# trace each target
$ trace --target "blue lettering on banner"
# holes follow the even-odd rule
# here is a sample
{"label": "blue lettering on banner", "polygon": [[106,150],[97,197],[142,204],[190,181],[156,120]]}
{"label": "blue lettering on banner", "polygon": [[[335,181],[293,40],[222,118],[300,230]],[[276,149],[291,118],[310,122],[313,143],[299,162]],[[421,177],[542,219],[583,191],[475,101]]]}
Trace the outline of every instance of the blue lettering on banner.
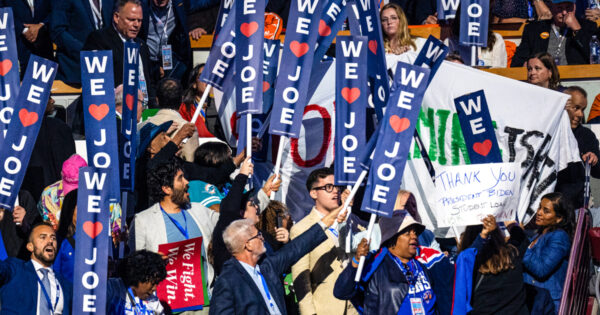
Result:
{"label": "blue lettering on banner", "polygon": [[454,19],[456,14],[456,12],[460,3],[460,0],[437,0],[437,6],[438,20],[447,20]]}
{"label": "blue lettering on banner", "polygon": [[10,123],[20,85],[19,68],[19,63],[17,51],[14,22],[12,8],[8,7],[0,8],[0,127],[0,147],[3,147],[2,143],[4,139],[6,131]]}
{"label": "blue lettering on banner", "polygon": [[37,56],[31,55],[24,78],[14,105],[15,119],[11,119],[0,154],[0,208],[12,209],[21,186],[42,121],[58,66],[56,63]]}
{"label": "blue lettering on banner", "polygon": [[394,79],[396,89],[392,95],[383,120],[380,124],[377,141],[373,155],[372,167],[369,176],[361,209],[371,213],[391,217],[396,197],[396,193],[399,189],[407,158],[426,87],[430,70],[425,68],[398,62]]}
{"label": "blue lettering on banner", "polygon": [[106,286],[109,245],[111,241],[109,237],[109,219],[110,215],[109,204],[109,194],[111,190],[107,186],[111,185],[109,170],[87,167],[82,167],[79,172],[78,196],[77,205],[77,222],[75,238],[76,244],[74,260],[73,314],[106,314]]}
{"label": "blue lettering on banner", "polygon": [[[325,6],[323,10],[321,19],[319,22],[319,30],[318,28],[319,35],[317,39],[315,54],[313,61],[313,68],[319,64],[326,53],[337,34],[339,30],[341,30],[343,24],[346,19],[346,7],[347,5],[346,0],[330,0]],[[359,35],[358,33],[353,35]]]}
{"label": "blue lettering on banner", "polygon": [[291,0],[290,11],[282,58],[282,62],[277,80],[273,110],[271,117],[269,133],[271,134],[295,138],[299,137],[304,109],[308,101],[308,86],[313,64],[314,50],[318,34],[319,21],[325,0]]}
{"label": "blue lettering on banner", "polygon": [[366,80],[367,70],[366,60],[367,56],[367,38],[363,36],[353,36],[351,37],[339,37],[336,46],[336,106],[335,157],[334,163],[335,173],[334,180],[337,185],[346,185],[355,183],[360,174],[358,162],[366,143],[365,135],[366,121],[365,111],[368,100],[368,88]]}
{"label": "blue lettering on banner", "polygon": [[487,47],[487,46],[489,11],[489,0],[462,0],[461,7],[460,34],[459,39],[460,45],[467,46],[472,46]]}
{"label": "blue lettering on banner", "polygon": [[457,112],[471,164],[493,163],[502,162],[502,158],[490,114],[485,95],[483,89],[475,92],[453,99]]}
{"label": "blue lettering on banner", "polygon": [[115,104],[112,51],[80,51],[80,62],[82,66],[82,94],[88,165],[98,168],[109,170],[112,183],[109,185],[111,201],[120,202],[120,186],[118,162],[118,149]]}
{"label": "blue lettering on banner", "polygon": [[234,41],[238,56],[234,61],[235,63],[236,107],[238,115],[247,114],[262,114],[262,102],[263,74],[262,70],[263,64],[263,50],[264,28],[264,16],[265,0],[245,0],[245,1],[235,1],[236,21],[236,36]]}
{"label": "blue lettering on banner", "polygon": [[137,121],[138,88],[139,84],[138,72],[139,44],[132,41],[126,41],[124,45],[124,54],[123,58],[124,62],[122,100],[123,100],[121,126],[119,141],[119,164],[121,189],[134,192],[135,164],[137,145],[136,131]]}
{"label": "blue lettering on banner", "polygon": [[356,3],[360,23],[361,35],[368,37],[368,73],[372,91],[371,96],[371,100],[376,110],[379,120],[383,115],[383,108],[386,106],[389,95],[389,85],[387,73],[387,66],[385,56],[385,50],[383,44],[383,37],[381,28],[381,24],[379,16],[379,1],[373,0],[360,0]]}

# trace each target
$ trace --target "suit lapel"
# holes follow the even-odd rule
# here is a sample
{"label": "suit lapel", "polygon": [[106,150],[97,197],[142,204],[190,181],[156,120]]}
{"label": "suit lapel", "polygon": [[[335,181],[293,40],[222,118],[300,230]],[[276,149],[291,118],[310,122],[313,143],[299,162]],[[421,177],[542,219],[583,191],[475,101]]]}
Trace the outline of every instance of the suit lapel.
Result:
{"label": "suit lapel", "polygon": [[243,266],[242,266],[238,260],[234,258],[234,265],[236,269],[241,275],[243,280],[252,288],[256,288],[256,290],[252,290],[257,298],[261,301],[264,308],[267,313],[269,313],[269,310],[260,291],[260,289],[256,287],[256,283],[254,281]]}

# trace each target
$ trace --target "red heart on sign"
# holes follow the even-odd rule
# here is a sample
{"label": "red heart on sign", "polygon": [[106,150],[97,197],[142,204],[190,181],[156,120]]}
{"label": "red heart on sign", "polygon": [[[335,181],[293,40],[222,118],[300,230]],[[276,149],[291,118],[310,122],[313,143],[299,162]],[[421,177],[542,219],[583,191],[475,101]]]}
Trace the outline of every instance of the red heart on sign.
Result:
{"label": "red heart on sign", "polygon": [[319,35],[325,37],[323,36],[327,36],[331,34],[331,28],[322,20],[320,20],[319,29]]}
{"label": "red heart on sign", "polygon": [[290,43],[290,48],[294,55],[299,58],[307,53],[309,49],[309,45],[306,43],[301,43],[295,40]]}
{"label": "red heart on sign", "polygon": [[269,82],[263,81],[263,93],[270,89],[270,85]]}
{"label": "red heart on sign", "polygon": [[103,228],[103,226],[101,222],[96,222],[94,223],[90,221],[86,221],[83,225],[83,229],[84,231],[90,238],[95,239],[101,232]]}
{"label": "red heart on sign", "polygon": [[356,88],[352,88],[344,87],[343,89],[342,87],[341,93],[342,97],[350,104],[352,104],[360,95],[360,89],[355,87]]}
{"label": "red heart on sign", "polygon": [[89,111],[92,116],[93,117],[98,121],[100,121],[108,114],[109,108],[107,104],[103,104],[97,105],[92,103],[89,107]]}
{"label": "red heart on sign", "polygon": [[405,130],[410,126],[410,122],[408,118],[401,118],[397,115],[393,115],[390,119],[390,124],[394,131],[397,133],[403,132]]}
{"label": "red heart on sign", "polygon": [[370,40],[368,44],[369,49],[373,54],[377,55],[377,41],[375,40]]}
{"label": "red heart on sign", "polygon": [[9,72],[12,68],[12,61],[9,59],[5,59],[0,62],[0,75],[3,76]]}
{"label": "red heart on sign", "polygon": [[129,94],[127,94],[126,97],[125,102],[126,100],[126,104],[129,109],[129,110],[133,110],[133,95]]}
{"label": "red heart on sign", "polygon": [[258,23],[253,21],[254,22],[246,23],[242,23],[240,27],[240,30],[242,34],[249,38],[251,36],[257,31],[259,26]]}
{"label": "red heart on sign", "polygon": [[491,140],[487,139],[485,141],[481,142],[477,142],[473,144],[473,150],[480,155],[485,156],[487,156],[491,150],[492,146],[492,144]]}
{"label": "red heart on sign", "polygon": [[19,118],[21,122],[24,127],[27,127],[34,124],[38,119],[38,114],[35,112],[30,112],[23,108],[19,112]]}

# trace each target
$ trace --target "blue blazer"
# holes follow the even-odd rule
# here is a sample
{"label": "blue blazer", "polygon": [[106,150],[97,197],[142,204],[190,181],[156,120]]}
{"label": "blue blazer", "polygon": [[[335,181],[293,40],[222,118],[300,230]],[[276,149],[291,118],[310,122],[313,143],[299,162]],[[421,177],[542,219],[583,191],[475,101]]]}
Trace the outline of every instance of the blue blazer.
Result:
{"label": "blue blazer", "polygon": [[[230,258],[224,265],[213,290],[209,314],[237,314],[241,315],[250,314],[270,314],[263,297],[253,280],[244,268],[235,258]],[[259,264],[261,272],[265,278],[269,291],[283,315],[287,314],[284,298],[284,289],[281,280],[281,275],[295,262],[315,248],[328,238],[318,223],[270,256],[268,256]]]}
{"label": "blue blazer", "polygon": [[524,273],[524,282],[548,290],[555,304],[557,311],[560,300],[564,281],[567,273],[568,261],[571,244],[569,236],[564,230],[560,229],[542,235],[534,246],[526,251],[523,259]]}
{"label": "blue blazer", "polygon": [[[11,7],[13,11],[15,31],[16,37],[19,63],[20,63],[21,76],[23,76],[29,60],[31,53],[49,59],[53,59],[53,51],[52,44],[49,33],[49,25],[51,6],[51,0],[34,0],[34,12],[33,16],[26,0],[12,0],[10,1],[5,1],[5,5]],[[36,41],[33,44],[26,40],[23,34],[24,24],[38,24],[44,23],[38,34]]]}
{"label": "blue blazer", "polygon": [[[80,54],[86,39],[91,32],[95,30],[94,18],[89,0],[62,0],[58,1],[52,1],[52,10],[50,18],[51,32],[50,32],[53,42],[57,45],[56,58],[59,65],[56,79],[61,80],[67,83],[75,83],[79,84],[81,81],[80,64],[79,66]],[[100,0],[102,4],[102,14],[104,26],[112,24],[113,0]]]}
{"label": "blue blazer", "polygon": [[56,274],[59,274],[72,283],[73,283],[74,267],[74,249],[68,239],[64,239],[61,245],[56,258],[53,265],[53,269]]}
{"label": "blue blazer", "polygon": [[[10,258],[0,262],[0,300],[2,304],[2,308],[0,314],[36,314],[37,310],[38,296],[38,276],[31,261],[25,261],[14,258]],[[70,282],[65,280],[61,275],[55,273],[61,287],[64,298],[63,311],[63,315],[68,315],[71,313],[72,299],[72,286]]]}

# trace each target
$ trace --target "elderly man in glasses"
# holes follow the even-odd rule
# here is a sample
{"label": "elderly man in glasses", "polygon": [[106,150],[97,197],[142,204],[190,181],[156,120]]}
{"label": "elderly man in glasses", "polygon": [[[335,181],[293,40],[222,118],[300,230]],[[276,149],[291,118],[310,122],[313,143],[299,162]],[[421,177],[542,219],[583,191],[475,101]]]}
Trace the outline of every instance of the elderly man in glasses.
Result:
{"label": "elderly man in glasses", "polygon": [[[344,314],[357,314],[351,303],[337,299],[333,296],[334,283],[348,262],[343,246],[340,246],[340,239],[344,239],[335,228],[326,230],[327,240],[299,260],[292,268],[295,292],[298,299],[301,314],[325,314],[329,315]],[[315,201],[315,205],[307,216],[292,227],[290,234],[292,240],[299,236],[324,217],[339,207],[349,192],[347,191],[340,195],[341,189],[334,185],[334,176],[333,169],[327,168],[322,168],[313,171],[308,177],[306,184],[310,197]]]}
{"label": "elderly man in glasses", "polygon": [[284,246],[274,254],[261,259],[266,251],[262,234],[255,226],[255,222],[250,219],[235,220],[223,231],[223,237],[226,247],[233,257],[224,264],[222,271],[216,282],[211,301],[210,314],[286,314],[284,295],[284,289],[280,279],[281,275],[296,261],[329,238],[324,231],[333,224],[342,207],[338,207],[309,228],[306,232]]}

